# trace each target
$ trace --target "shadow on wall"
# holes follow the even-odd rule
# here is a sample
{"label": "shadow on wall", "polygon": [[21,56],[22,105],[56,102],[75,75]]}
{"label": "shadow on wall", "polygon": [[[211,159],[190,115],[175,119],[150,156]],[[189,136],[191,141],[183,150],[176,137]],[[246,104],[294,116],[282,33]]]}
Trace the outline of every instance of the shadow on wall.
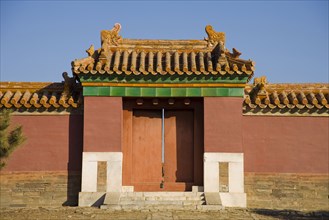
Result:
{"label": "shadow on wall", "polygon": [[81,189],[81,179],[82,161],[83,139],[83,114],[71,114],[69,120],[69,156],[68,163],[67,196],[67,200],[61,205],[66,206],[78,206],[78,196]]}
{"label": "shadow on wall", "polygon": [[264,209],[250,209],[251,211],[260,215],[275,217],[277,219],[323,219],[329,219],[329,211],[320,210],[314,211],[304,211],[288,210],[284,210]]}

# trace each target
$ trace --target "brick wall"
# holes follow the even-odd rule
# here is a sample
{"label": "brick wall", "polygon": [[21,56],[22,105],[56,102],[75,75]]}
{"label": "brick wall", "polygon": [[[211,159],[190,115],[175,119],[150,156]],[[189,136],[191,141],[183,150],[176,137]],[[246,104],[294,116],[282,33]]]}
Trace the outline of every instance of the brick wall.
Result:
{"label": "brick wall", "polygon": [[329,171],[329,147],[329,117],[291,117],[259,116],[244,116],[242,125],[243,129],[243,141],[244,163],[245,172],[276,173],[320,173],[328,175]]}
{"label": "brick wall", "polygon": [[72,172],[68,173],[64,171],[53,172],[45,172],[42,171],[38,172],[0,172],[0,207],[20,207],[59,206],[72,206],[78,204],[78,196],[81,186],[81,176],[80,172]]}
{"label": "brick wall", "polygon": [[302,210],[329,210],[329,176],[326,174],[298,174],[288,173],[284,174],[264,173],[253,173],[249,172],[245,174],[245,190],[247,194],[247,207],[252,208],[279,209]]}

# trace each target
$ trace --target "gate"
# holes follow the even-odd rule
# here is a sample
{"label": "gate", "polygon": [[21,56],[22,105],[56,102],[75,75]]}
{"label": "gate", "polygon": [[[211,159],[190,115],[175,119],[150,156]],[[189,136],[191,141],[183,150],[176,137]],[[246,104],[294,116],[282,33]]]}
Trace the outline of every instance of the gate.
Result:
{"label": "gate", "polygon": [[202,138],[203,136],[201,123],[202,117],[196,117],[200,110],[197,102],[193,105],[189,106],[179,105],[177,102],[175,106],[169,106],[165,104],[155,106],[144,102],[142,106],[138,106],[134,100],[125,100],[124,114],[123,179],[123,185],[134,186],[134,191],[190,191],[193,185],[202,185],[202,157],[203,153]]}

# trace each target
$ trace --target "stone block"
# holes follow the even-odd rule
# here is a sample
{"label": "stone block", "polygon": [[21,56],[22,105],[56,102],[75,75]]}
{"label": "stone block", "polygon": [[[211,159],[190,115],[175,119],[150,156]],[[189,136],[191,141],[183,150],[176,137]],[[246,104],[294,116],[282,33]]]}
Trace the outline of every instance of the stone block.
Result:
{"label": "stone block", "polygon": [[104,201],[104,205],[115,205],[119,204],[120,196],[120,192],[108,192],[110,193],[106,193]]}
{"label": "stone block", "polygon": [[145,201],[154,201],[158,200],[158,197],[154,196],[147,196],[146,198],[145,196]]}
{"label": "stone block", "polygon": [[[22,192],[13,192],[12,191],[11,196],[16,197],[22,196],[21,197],[25,194]],[[0,193],[1,199],[2,197]]]}
{"label": "stone block", "polygon": [[191,200],[187,201],[183,201],[183,205],[185,206],[192,205],[202,205],[203,202],[199,200]]}
{"label": "stone block", "polygon": [[24,192],[23,195],[29,197],[40,197],[40,192],[38,191],[34,192],[34,191],[30,192]]}
{"label": "stone block", "polygon": [[193,197],[186,197],[186,200],[189,201],[200,201],[200,196],[197,196]]}
{"label": "stone block", "polygon": [[100,209],[106,209],[112,211],[118,211],[122,210],[122,207],[119,205],[102,205],[101,204]]}
{"label": "stone block", "polygon": [[204,192],[204,187],[202,186],[192,186],[192,192]]}
{"label": "stone block", "polygon": [[183,203],[183,201],[150,201],[146,200],[145,203],[145,205],[182,205]]}
{"label": "stone block", "polygon": [[188,198],[184,196],[166,196],[164,197],[157,197],[157,200],[164,201],[162,200],[170,201],[174,201],[185,200]]}
{"label": "stone block", "polygon": [[125,201],[145,201],[145,197],[122,197],[121,195],[120,200],[120,202]]}
{"label": "stone block", "polygon": [[219,193],[222,204],[225,207],[247,207],[247,198],[245,193]]}
{"label": "stone block", "polygon": [[322,210],[328,208],[328,192],[329,188],[328,183],[328,174],[304,174],[274,173],[270,174],[266,173],[245,173],[246,184],[245,185],[248,196],[248,207],[255,208],[293,209],[298,210],[302,209],[307,210]]}
{"label": "stone block", "polygon": [[200,210],[207,211],[211,211],[222,210],[223,208],[223,206],[219,205],[200,205],[202,206],[197,206],[197,209]]}
{"label": "stone block", "polygon": [[27,205],[25,204],[10,204],[9,207],[20,208],[27,207]]}
{"label": "stone block", "polygon": [[204,193],[206,202],[207,205],[220,205],[222,204],[221,201],[219,193],[207,192]]}
{"label": "stone block", "polygon": [[144,201],[140,201],[126,200],[122,200],[124,201],[120,201],[119,204],[120,205],[128,205],[135,204],[138,205],[136,204],[140,205],[144,205]]}
{"label": "stone block", "polygon": [[122,192],[134,192],[134,186],[122,186]]}
{"label": "stone block", "polygon": [[122,152],[83,152],[82,175],[82,192],[97,192],[97,169],[98,161],[107,161],[107,165],[106,170],[107,170],[106,177],[107,177],[106,182],[106,192],[121,192],[122,188]]}
{"label": "stone block", "polygon": [[145,192],[142,194],[146,197],[170,197],[181,196],[185,196],[189,193],[185,192]]}
{"label": "stone block", "polygon": [[80,192],[79,195],[79,206],[84,207],[96,206],[97,207],[101,206],[104,202],[105,196],[105,192]]}
{"label": "stone block", "polygon": [[121,209],[125,211],[132,210],[140,210],[141,208],[141,206],[136,204],[132,204],[128,205],[125,205],[121,206]]}

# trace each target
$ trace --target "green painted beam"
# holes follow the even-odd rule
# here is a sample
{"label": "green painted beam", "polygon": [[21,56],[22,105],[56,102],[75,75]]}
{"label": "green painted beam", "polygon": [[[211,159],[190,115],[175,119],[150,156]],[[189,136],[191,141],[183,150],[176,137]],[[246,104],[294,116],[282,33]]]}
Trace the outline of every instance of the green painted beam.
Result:
{"label": "green painted beam", "polygon": [[83,96],[106,96],[129,97],[243,97],[244,89],[242,88],[232,88],[228,87],[218,88],[174,88],[163,88],[141,87],[83,87]]}
{"label": "green painted beam", "polygon": [[100,82],[129,83],[151,83],[149,84],[166,83],[170,84],[173,83],[201,83],[199,84],[208,83],[222,83],[229,84],[246,83],[248,79],[248,75],[233,75],[229,76],[215,75],[210,74],[208,75],[161,75],[124,75],[112,74],[110,75],[106,74],[106,75],[97,74],[95,75],[79,75],[81,82]]}

